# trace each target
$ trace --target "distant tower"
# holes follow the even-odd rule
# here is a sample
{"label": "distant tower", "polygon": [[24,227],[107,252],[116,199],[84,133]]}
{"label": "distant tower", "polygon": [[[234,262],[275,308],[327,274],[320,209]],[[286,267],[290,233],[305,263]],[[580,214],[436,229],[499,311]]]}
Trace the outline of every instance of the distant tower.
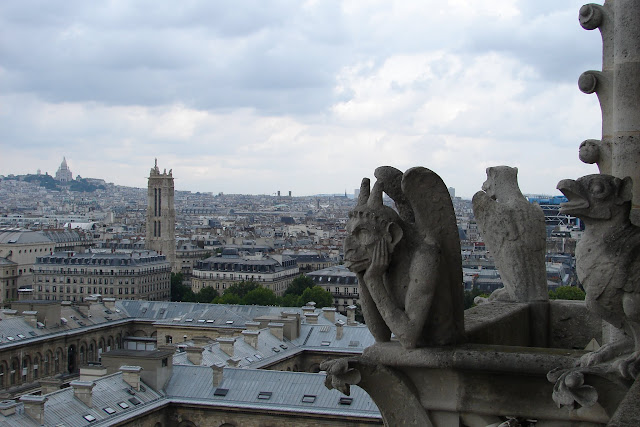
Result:
{"label": "distant tower", "polygon": [[66,157],[63,157],[63,160],[55,176],[55,180],[62,182],[69,182],[73,180],[72,173],[68,167],[66,160]]}
{"label": "distant tower", "polygon": [[455,197],[455,188],[453,187],[449,187],[448,190],[451,198],[454,199],[455,199],[456,195]]}
{"label": "distant tower", "polygon": [[175,269],[175,219],[174,196],[174,182],[171,169],[168,174],[165,169],[163,173],[160,173],[156,158],[154,167],[150,170],[150,175],[148,179],[148,202],[146,220],[146,248],[165,255],[171,263],[173,271]]}

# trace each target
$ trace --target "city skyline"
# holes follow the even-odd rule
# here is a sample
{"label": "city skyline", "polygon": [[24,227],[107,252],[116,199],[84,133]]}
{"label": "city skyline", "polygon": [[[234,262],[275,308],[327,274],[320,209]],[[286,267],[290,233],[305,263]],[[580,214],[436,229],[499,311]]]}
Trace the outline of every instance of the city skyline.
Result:
{"label": "city skyline", "polygon": [[353,193],[363,176],[372,177],[376,167],[387,163],[402,170],[419,165],[433,169],[462,197],[468,198],[483,185],[485,167],[504,164],[518,167],[522,192],[554,194],[558,180],[597,172],[597,168],[577,161],[578,146],[583,139],[599,137],[601,124],[597,98],[580,93],[575,82],[582,71],[599,68],[601,40],[597,31],[585,33],[578,24],[577,11],[584,2],[486,2],[476,9],[459,1],[410,3],[284,2],[225,4],[192,3],[188,5],[111,3],[97,6],[80,2],[44,3],[38,8],[18,3],[1,4],[4,35],[0,58],[1,83],[0,136],[0,175],[35,173],[38,168],[53,176],[64,156],[74,176],[101,178],[116,184],[144,188],[155,156],[161,169],[173,169],[176,190],[244,194],[284,194]]}

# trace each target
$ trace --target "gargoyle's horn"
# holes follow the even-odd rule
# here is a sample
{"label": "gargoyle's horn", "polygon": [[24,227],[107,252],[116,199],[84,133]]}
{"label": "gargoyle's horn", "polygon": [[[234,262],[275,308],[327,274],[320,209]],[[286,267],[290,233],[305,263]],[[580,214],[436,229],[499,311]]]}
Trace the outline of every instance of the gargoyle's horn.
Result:
{"label": "gargoyle's horn", "polygon": [[368,207],[374,208],[382,206],[382,200],[383,184],[378,179],[374,185],[367,203]]}
{"label": "gargoyle's horn", "polygon": [[357,203],[358,206],[362,205],[366,205],[369,199],[370,193],[370,179],[368,178],[363,178],[362,182],[361,183],[360,191]]}

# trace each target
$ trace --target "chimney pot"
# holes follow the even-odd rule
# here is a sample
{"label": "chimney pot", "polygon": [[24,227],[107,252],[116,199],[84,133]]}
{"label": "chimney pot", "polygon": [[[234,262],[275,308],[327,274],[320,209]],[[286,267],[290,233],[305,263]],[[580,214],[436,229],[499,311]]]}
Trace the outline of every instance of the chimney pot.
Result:
{"label": "chimney pot", "polygon": [[336,322],[335,321],[335,318],[336,308],[334,307],[323,307],[322,310],[325,318],[332,323]]}
{"label": "chimney pot", "polygon": [[347,307],[347,324],[350,326],[357,325],[358,323],[355,319],[355,315],[356,307],[355,305],[351,305]]}
{"label": "chimney pot", "polygon": [[221,385],[223,381],[224,377],[224,369],[225,365],[221,363],[217,363],[211,366],[212,370],[212,375],[213,387],[217,387]]}

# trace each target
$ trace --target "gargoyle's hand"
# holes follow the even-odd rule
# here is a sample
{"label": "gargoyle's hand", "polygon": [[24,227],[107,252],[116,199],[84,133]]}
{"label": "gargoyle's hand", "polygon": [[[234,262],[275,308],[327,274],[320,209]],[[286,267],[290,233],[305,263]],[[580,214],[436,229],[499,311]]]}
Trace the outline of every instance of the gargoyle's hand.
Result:
{"label": "gargoyle's hand", "polygon": [[390,261],[390,255],[387,244],[384,240],[380,239],[375,245],[370,265],[367,269],[364,275],[365,282],[371,283],[371,281],[381,277],[388,269]]}

